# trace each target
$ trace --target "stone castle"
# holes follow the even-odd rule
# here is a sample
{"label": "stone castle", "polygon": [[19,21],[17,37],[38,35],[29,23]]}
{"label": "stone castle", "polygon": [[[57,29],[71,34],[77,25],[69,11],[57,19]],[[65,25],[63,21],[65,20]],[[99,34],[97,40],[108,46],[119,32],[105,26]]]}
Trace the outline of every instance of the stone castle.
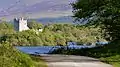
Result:
{"label": "stone castle", "polygon": [[26,20],[23,18],[18,18],[20,19],[16,18],[14,20],[14,27],[15,31],[20,31],[29,30],[28,26],[27,25],[27,20]]}

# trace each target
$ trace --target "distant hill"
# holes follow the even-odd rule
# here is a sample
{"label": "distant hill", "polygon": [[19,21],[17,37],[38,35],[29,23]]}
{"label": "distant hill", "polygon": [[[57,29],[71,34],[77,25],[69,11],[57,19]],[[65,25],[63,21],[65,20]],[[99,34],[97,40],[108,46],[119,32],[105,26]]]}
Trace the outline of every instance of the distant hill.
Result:
{"label": "distant hill", "polygon": [[72,10],[73,10],[71,5],[69,4],[72,3],[77,0],[9,0],[11,1],[7,0],[2,0],[4,1],[0,2],[0,9],[1,7],[0,12],[0,18],[4,17],[9,20],[12,20],[12,18],[17,17],[23,16],[26,17],[35,18],[39,18],[43,17],[41,18],[50,17],[57,17],[66,16],[73,15]]}
{"label": "distant hill", "polygon": [[60,17],[50,18],[43,18],[33,19],[29,19],[28,22],[32,21],[32,20],[43,23],[43,24],[50,23],[73,23],[74,19],[70,16],[62,16],[64,17]]}

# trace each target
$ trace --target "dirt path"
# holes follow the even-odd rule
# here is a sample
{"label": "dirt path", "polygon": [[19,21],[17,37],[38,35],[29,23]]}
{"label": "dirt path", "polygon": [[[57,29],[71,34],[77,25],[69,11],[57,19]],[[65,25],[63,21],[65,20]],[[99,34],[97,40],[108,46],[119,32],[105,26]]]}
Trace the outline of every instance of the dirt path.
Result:
{"label": "dirt path", "polygon": [[66,55],[47,55],[43,54],[45,55],[39,55],[42,56],[42,60],[43,59],[47,62],[48,66],[49,67],[113,67],[111,65],[103,63],[96,59],[88,57],[80,56]]}

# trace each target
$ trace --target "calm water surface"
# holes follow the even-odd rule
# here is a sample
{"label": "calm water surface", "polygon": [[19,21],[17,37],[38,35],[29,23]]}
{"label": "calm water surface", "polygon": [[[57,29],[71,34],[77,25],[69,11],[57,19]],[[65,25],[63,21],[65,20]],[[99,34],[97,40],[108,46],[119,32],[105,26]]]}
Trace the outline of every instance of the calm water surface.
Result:
{"label": "calm water surface", "polygon": [[[45,54],[49,53],[49,52],[54,50],[55,49],[62,48],[59,46],[16,46],[17,49],[25,53],[30,54]],[[75,49],[88,48],[94,47],[92,46],[79,46],[75,45],[71,45],[67,47],[70,47],[68,48]],[[68,46],[63,46],[66,47]]]}

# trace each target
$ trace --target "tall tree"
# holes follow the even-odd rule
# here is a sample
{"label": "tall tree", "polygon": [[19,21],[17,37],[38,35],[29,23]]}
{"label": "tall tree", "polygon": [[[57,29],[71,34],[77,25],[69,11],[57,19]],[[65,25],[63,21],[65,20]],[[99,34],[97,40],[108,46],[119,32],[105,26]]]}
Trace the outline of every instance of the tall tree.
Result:
{"label": "tall tree", "polygon": [[120,34],[119,36],[120,32],[120,0],[77,0],[76,2],[72,4],[73,8],[74,8],[73,13],[74,13],[74,17],[78,20],[82,19],[83,17],[86,21],[86,19],[90,21],[90,22],[92,21],[96,22],[96,21],[102,24],[103,24],[102,27],[103,28],[105,32],[105,36],[104,36],[107,40],[111,41],[118,40],[120,39]]}

